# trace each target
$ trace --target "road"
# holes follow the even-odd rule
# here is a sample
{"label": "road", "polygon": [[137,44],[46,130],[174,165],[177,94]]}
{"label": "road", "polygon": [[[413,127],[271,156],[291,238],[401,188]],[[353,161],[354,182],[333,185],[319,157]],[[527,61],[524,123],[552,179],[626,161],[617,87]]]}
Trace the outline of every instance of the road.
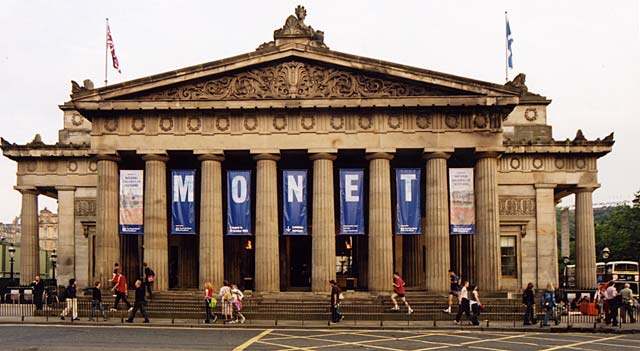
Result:
{"label": "road", "polygon": [[573,334],[540,332],[514,333],[509,332],[445,330],[427,331],[315,329],[253,329],[154,327],[125,326],[121,327],[16,325],[0,325],[0,350],[38,351],[43,350],[218,350],[238,351],[313,350],[341,351],[386,350],[390,351],[419,350],[486,350],[493,351],[516,350],[528,351],[621,350],[640,350],[640,335],[592,334]]}

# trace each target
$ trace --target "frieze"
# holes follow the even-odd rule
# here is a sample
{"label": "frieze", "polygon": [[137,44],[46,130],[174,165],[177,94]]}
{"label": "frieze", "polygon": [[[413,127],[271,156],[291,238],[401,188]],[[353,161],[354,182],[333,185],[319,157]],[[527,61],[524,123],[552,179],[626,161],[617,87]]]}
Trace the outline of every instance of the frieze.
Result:
{"label": "frieze", "polygon": [[75,200],[74,207],[74,215],[82,217],[96,217],[96,200],[93,198],[87,198],[85,199],[79,198]]}
{"label": "frieze", "polygon": [[257,68],[227,76],[220,77],[186,85],[177,86],[164,91],[135,97],[142,100],[241,100],[264,99],[298,99],[321,98],[378,98],[393,97],[456,95],[457,91],[445,91],[445,89],[380,78],[370,75],[298,61],[287,61],[271,66]]}
{"label": "frieze", "polygon": [[559,155],[548,155],[544,156],[540,155],[512,154],[506,154],[499,159],[498,168],[499,172],[532,172],[555,172],[559,171],[576,172],[588,172],[597,171],[597,160],[593,157],[566,157]]}
{"label": "frieze", "polygon": [[529,197],[499,197],[499,212],[500,216],[535,216],[536,210],[535,198]]}

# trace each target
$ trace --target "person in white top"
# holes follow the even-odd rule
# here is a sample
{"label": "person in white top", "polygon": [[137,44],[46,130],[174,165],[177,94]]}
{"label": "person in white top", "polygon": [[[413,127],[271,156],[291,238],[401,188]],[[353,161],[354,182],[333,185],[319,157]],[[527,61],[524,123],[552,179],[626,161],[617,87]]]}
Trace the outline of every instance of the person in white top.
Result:
{"label": "person in white top", "polygon": [[232,313],[231,300],[232,296],[231,292],[231,288],[228,281],[224,279],[223,286],[220,288],[219,295],[221,298],[221,311],[224,318],[224,323],[230,322],[232,318]]}
{"label": "person in white top", "polygon": [[243,293],[239,290],[236,284],[231,284],[231,298],[230,302],[232,307],[232,311],[235,315],[233,320],[228,323],[238,323],[243,324],[246,319],[241,312],[242,308],[242,300],[244,297]]}
{"label": "person in white top", "polygon": [[470,324],[471,322],[470,309],[470,305],[468,295],[469,281],[464,281],[462,288],[459,295],[458,294],[459,307],[457,315],[456,314],[455,324],[459,324],[461,317],[463,313],[466,315],[467,321],[468,319]]}
{"label": "person in white top", "polygon": [[617,326],[618,322],[617,317],[618,313],[617,294],[618,296],[617,290],[615,286],[614,281],[610,281],[607,286],[605,293],[605,302],[606,304],[605,311],[606,309],[605,322],[607,325],[611,323],[613,326]]}

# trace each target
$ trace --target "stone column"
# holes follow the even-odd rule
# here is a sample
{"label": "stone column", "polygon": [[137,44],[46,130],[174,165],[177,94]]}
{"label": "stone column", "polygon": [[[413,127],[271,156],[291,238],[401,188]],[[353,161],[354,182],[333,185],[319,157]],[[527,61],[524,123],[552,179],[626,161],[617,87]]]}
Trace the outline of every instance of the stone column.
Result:
{"label": "stone column", "polygon": [[279,292],[280,284],[279,257],[279,238],[277,188],[277,162],[281,157],[271,154],[259,154],[253,157],[257,161],[256,188],[256,222],[255,235],[256,239],[255,248],[255,289],[259,292]]}
{"label": "stone column", "polygon": [[500,278],[501,274],[500,265],[500,234],[498,204],[497,181],[497,163],[498,153],[492,152],[483,152],[477,154],[477,160],[475,170],[475,190],[476,212],[476,233],[477,279],[479,288],[486,292],[497,291],[500,289]]}
{"label": "stone column", "polygon": [[336,279],[335,248],[334,192],[333,173],[333,162],[337,157],[327,153],[319,153],[311,156],[310,158],[313,162],[313,188],[312,243],[312,279],[311,284],[313,293],[326,293],[329,280]]}
{"label": "stone column", "polygon": [[200,262],[199,279],[201,288],[205,282],[210,281],[215,286],[221,286],[224,279],[223,225],[222,210],[222,197],[221,164],[225,157],[212,154],[204,154],[198,157],[201,162],[201,189],[200,212],[200,234],[199,243],[200,249],[199,254]]}
{"label": "stone column", "polygon": [[97,167],[98,179],[96,201],[96,263],[94,280],[101,280],[103,287],[107,287],[111,286],[113,266],[114,262],[120,262],[120,240],[118,230],[118,210],[119,206],[118,201],[118,189],[119,183],[118,166],[119,156],[102,154],[96,156],[97,162]]}
{"label": "stone column", "polygon": [[558,263],[557,248],[555,199],[554,194],[555,184],[536,184],[536,225],[537,255],[538,288],[545,288],[548,283],[552,283],[556,288],[558,285]]}
{"label": "stone column", "polygon": [[570,257],[570,236],[569,213],[569,208],[563,208],[561,211],[560,221],[561,235],[561,257]]}
{"label": "stone column", "polygon": [[447,160],[451,155],[441,152],[425,154],[426,166],[426,219],[426,227],[424,238],[426,249],[426,289],[431,292],[445,293],[449,288],[449,280],[448,271],[450,267],[449,222],[448,184],[447,173]]}
{"label": "stone column", "polygon": [[387,153],[374,153],[366,157],[370,161],[369,198],[369,214],[368,283],[369,291],[376,293],[389,292],[392,288],[391,283],[393,278],[392,223],[390,167],[390,160],[394,157]]}
{"label": "stone column", "polygon": [[575,245],[576,267],[576,283],[578,289],[593,289],[597,286],[596,271],[596,254],[594,220],[593,212],[592,193],[595,189],[588,187],[576,188],[575,197]]}
{"label": "stone column", "polygon": [[14,277],[18,271],[20,274],[20,284],[25,285],[30,284],[36,274],[40,274],[39,249],[39,233],[38,210],[38,193],[36,188],[31,186],[15,186],[14,189],[18,190],[22,195],[21,220],[20,262],[19,268],[14,265]]}
{"label": "stone column", "polygon": [[153,154],[146,154],[141,158],[145,161],[144,198],[144,260],[155,273],[154,289],[158,291],[163,291],[168,289],[168,283],[169,279],[168,270],[168,248],[167,215],[166,172],[166,163],[168,159],[167,155]]}
{"label": "stone column", "polygon": [[56,248],[58,257],[56,271],[56,276],[59,282],[66,284],[70,278],[76,278],[75,273],[75,226],[74,209],[75,187],[69,186],[61,186],[56,188],[58,195],[58,243]]}

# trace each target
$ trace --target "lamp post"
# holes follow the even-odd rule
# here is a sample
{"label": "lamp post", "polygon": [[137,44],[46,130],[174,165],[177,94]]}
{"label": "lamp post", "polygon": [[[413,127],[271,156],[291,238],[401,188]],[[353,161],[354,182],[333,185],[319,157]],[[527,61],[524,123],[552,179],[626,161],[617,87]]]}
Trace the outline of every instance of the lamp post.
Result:
{"label": "lamp post", "polygon": [[10,257],[10,279],[13,280],[14,276],[14,263],[15,259],[14,258],[16,250],[12,243],[11,245],[8,249],[8,250]]}
{"label": "lamp post", "polygon": [[570,261],[569,257],[568,256],[564,256],[563,258],[564,270],[564,288],[567,289],[568,287],[568,269],[567,267]]}
{"label": "lamp post", "polygon": [[[54,249],[51,254],[50,261],[51,259],[52,267],[52,280],[56,283],[55,273],[57,262],[57,257],[56,250]],[[56,285],[57,287],[57,284]]]}
{"label": "lamp post", "polygon": [[609,277],[608,272],[608,260],[610,256],[610,251],[608,247],[606,247],[602,249],[601,254],[602,259],[603,257],[605,272],[605,277],[607,281],[611,280],[611,277]]}

